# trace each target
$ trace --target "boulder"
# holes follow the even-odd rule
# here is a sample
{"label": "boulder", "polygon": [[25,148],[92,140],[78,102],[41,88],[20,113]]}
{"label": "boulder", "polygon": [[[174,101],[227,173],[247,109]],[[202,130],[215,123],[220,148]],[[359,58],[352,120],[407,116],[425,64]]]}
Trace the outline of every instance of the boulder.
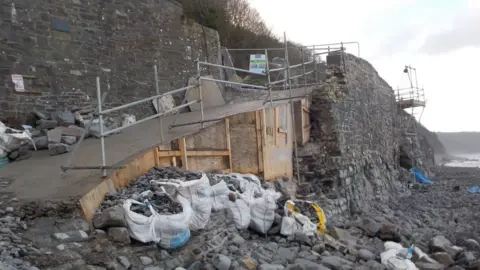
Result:
{"label": "boulder", "polygon": [[36,128],[41,130],[46,129],[53,129],[57,127],[58,126],[58,122],[54,120],[47,120],[41,119],[37,121],[36,122]]}
{"label": "boulder", "polygon": [[381,240],[385,241],[389,241],[400,242],[401,240],[400,230],[394,224],[387,222],[385,222],[381,224],[380,230],[378,236]]}
{"label": "boulder", "polygon": [[419,270],[444,270],[445,268],[442,264],[434,263],[420,262],[415,263],[415,266],[418,267]]}
{"label": "boulder", "polygon": [[99,215],[93,218],[93,226],[97,229],[103,229],[111,227],[128,227],[124,215],[124,211],[122,207],[123,206],[118,205],[112,207],[105,210]]}
{"label": "boulder", "polygon": [[454,262],[454,261],[450,255],[446,252],[437,252],[431,255],[432,259],[445,266],[449,266],[453,264]]}
{"label": "boulder", "polygon": [[51,119],[57,121],[59,125],[67,127],[70,125],[74,125],[75,123],[75,117],[73,113],[69,111],[65,110],[63,111],[57,111],[51,114]]}
{"label": "boulder", "polygon": [[48,146],[49,152],[51,156],[63,154],[71,151],[71,146],[61,143],[50,143]]}
{"label": "boulder", "polygon": [[76,143],[77,140],[75,136],[62,136],[61,142],[68,145],[72,145]]}
{"label": "boulder", "polygon": [[472,239],[469,239],[465,241],[465,246],[468,250],[472,250],[472,251],[480,249],[480,245],[476,240]]}
{"label": "boulder", "polygon": [[381,228],[381,224],[380,224],[374,220],[369,218],[365,218],[361,220],[359,228],[363,230],[366,235],[370,237],[375,237],[379,232]]}
{"label": "boulder", "polygon": [[112,241],[123,244],[127,244],[126,245],[131,243],[131,240],[127,228],[121,227],[110,227],[107,232],[108,236]]}
{"label": "boulder", "polygon": [[[49,141],[47,136],[39,136],[41,137],[36,137],[32,138],[34,145],[35,143],[35,148],[32,144],[30,148],[33,149],[37,148],[37,150],[41,150],[49,148],[48,147],[48,141]],[[30,143],[31,145],[31,142]]]}
{"label": "boulder", "polygon": [[353,263],[349,261],[340,257],[334,256],[330,256],[322,258],[322,264],[332,269],[333,270],[339,270],[343,269],[344,266],[347,266],[352,264]]}
{"label": "boulder", "polygon": [[51,143],[61,143],[62,135],[63,133],[61,129],[57,128],[50,130],[47,132],[48,140]]}
{"label": "boulder", "polygon": [[230,258],[224,255],[220,254],[215,254],[212,259],[212,263],[216,268],[218,270],[229,270],[232,263]]}

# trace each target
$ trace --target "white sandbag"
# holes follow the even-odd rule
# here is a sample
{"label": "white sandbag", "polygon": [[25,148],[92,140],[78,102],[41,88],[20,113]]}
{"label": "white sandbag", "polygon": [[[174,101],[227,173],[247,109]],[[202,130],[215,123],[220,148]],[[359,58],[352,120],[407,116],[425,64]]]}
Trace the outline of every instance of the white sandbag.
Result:
{"label": "white sandbag", "polygon": [[230,191],[226,183],[222,180],[217,184],[211,187],[211,192],[212,210],[214,211],[218,211],[222,210],[226,208],[225,204],[228,200],[228,194]]}
{"label": "white sandbag", "polygon": [[148,202],[147,204],[152,214],[150,217],[136,213],[130,210],[132,204],[141,204],[143,203],[128,199],[123,205],[125,213],[125,218],[127,222],[129,231],[131,237],[141,242],[146,243],[153,242],[157,243],[162,247],[168,249],[181,247],[189,240],[190,236],[189,224],[192,216],[192,210],[189,201],[182,196],[177,196],[178,201],[182,207],[182,213],[171,215],[159,215]]}
{"label": "white sandbag", "polygon": [[217,212],[223,210],[227,208],[227,203],[229,200],[228,195],[219,195],[217,196],[213,196],[211,197],[212,205],[212,211]]}
{"label": "white sandbag", "polygon": [[227,200],[225,203],[225,205],[228,211],[232,216],[232,218],[236,226],[236,228],[241,230],[243,229],[247,229],[249,226],[251,222],[251,217],[250,208],[249,206],[244,200],[240,199],[236,199],[235,202],[229,200],[227,194]]}
{"label": "white sandbag", "polygon": [[384,243],[384,247],[386,251],[393,249],[398,250],[404,249],[404,247],[400,244],[395,242],[389,241],[388,241]]}
{"label": "white sandbag", "polygon": [[[295,201],[289,200],[284,203],[284,217],[282,218],[281,231],[280,233],[285,236],[293,235],[296,233],[302,233],[309,236],[314,235],[317,229],[317,225],[312,222],[308,217],[300,213],[296,213],[290,209],[287,205],[295,205]],[[276,196],[272,191],[270,191],[271,196]]]}
{"label": "white sandbag", "polygon": [[261,185],[261,182],[258,177],[252,174],[244,174],[232,173],[227,175],[232,177],[230,179],[236,182],[239,189],[238,191],[242,194],[243,199],[248,203],[252,202],[252,201],[255,197],[255,195],[260,195],[264,193],[264,190]]}
{"label": "white sandbag", "polygon": [[276,198],[273,196],[264,195],[263,197],[253,199],[253,200],[250,204],[250,213],[251,215],[250,228],[260,233],[266,233],[270,229],[273,224],[275,217],[275,211],[277,207],[276,204]]}
{"label": "white sandbag", "polygon": [[171,185],[177,187],[180,194],[186,198],[187,198],[191,205],[193,213],[190,223],[190,230],[199,230],[204,228],[209,220],[211,213],[212,209],[211,192],[211,188],[208,177],[202,172],[202,177],[197,180],[188,181],[184,182],[178,180],[173,182],[152,181],[152,183],[163,185]]}
{"label": "white sandbag", "polygon": [[387,269],[392,270],[419,270],[412,261],[408,259],[402,258],[396,255],[406,252],[408,249],[404,248],[400,244],[393,242],[385,242],[384,246],[385,246],[386,250],[380,254],[381,259],[381,263],[386,266]]}
{"label": "white sandbag", "polygon": [[280,233],[285,236],[289,236],[294,235],[297,233],[302,233],[308,236],[313,236],[316,231],[317,227],[309,218],[304,215],[300,214],[292,214],[291,217],[287,216],[282,217],[281,229]]}

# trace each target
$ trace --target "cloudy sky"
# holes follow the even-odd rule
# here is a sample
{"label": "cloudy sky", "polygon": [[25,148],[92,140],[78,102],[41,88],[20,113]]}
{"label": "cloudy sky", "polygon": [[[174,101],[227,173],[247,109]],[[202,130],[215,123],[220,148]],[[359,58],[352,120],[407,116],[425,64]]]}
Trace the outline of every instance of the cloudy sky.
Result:
{"label": "cloudy sky", "polygon": [[[288,39],[305,45],[352,41],[358,41],[361,45],[361,57],[371,62],[386,81],[394,88],[408,85],[408,78],[402,75],[403,67],[407,64],[417,69],[419,85],[424,87],[427,101],[427,105],[421,120],[431,131],[480,131],[480,85],[478,81],[480,77],[480,0],[328,0],[250,0],[252,6],[256,8],[267,23],[277,35],[282,36],[286,30]],[[357,54],[356,47],[350,47],[347,51]]]}

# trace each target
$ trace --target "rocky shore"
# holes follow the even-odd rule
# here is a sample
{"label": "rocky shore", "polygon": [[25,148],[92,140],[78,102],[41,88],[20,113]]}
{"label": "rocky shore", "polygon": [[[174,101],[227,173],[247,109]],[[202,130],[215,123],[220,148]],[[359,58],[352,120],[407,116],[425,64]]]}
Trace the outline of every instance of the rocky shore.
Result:
{"label": "rocky shore", "polygon": [[[309,236],[298,234],[286,237],[274,232],[263,235],[249,229],[239,231],[223,211],[213,212],[204,230],[193,232],[188,243],[181,248],[165,250],[153,245],[146,245],[128,237],[128,231],[121,229],[122,224],[116,224],[117,228],[93,229],[80,217],[78,206],[71,202],[24,203],[5,196],[0,207],[0,269],[97,269],[145,269],[149,270],[170,269],[217,269],[221,270],[236,269],[255,270],[308,269],[388,269],[381,257],[386,242],[396,242],[405,247],[414,247],[412,259],[418,269],[434,269],[469,270],[480,269],[480,221],[480,194],[466,193],[466,188],[480,183],[480,169],[442,167],[435,169],[434,185],[413,186],[409,195],[392,198],[389,205],[373,202],[368,212],[358,211],[341,224],[335,222],[335,228],[328,221],[326,233]],[[107,204],[112,204],[119,198],[112,196]]]}

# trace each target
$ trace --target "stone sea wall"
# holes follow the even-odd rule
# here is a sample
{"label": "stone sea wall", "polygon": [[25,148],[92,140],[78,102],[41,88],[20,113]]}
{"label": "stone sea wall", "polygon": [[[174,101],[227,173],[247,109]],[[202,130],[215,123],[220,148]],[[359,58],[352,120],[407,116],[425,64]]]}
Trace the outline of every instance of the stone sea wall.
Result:
{"label": "stone sea wall", "polygon": [[324,203],[329,215],[337,215],[343,213],[358,213],[368,208],[368,202],[372,200],[387,201],[394,195],[406,190],[407,182],[410,179],[406,170],[400,166],[400,157],[405,156],[422,170],[426,170],[427,161],[434,156],[424,151],[429,148],[425,139],[420,145],[418,138],[405,135],[414,122],[400,118],[408,118],[395,102],[395,95],[391,87],[379,75],[372,65],[363,59],[347,54],[343,57],[339,54],[327,57],[327,69],[325,85],[313,92],[310,110],[311,128],[311,136],[309,142],[299,149],[300,170],[303,177],[299,189],[299,197],[318,200]]}
{"label": "stone sea wall", "polygon": [[[102,92],[108,92],[105,102],[105,107],[111,107],[141,99],[155,94],[153,64],[158,64],[158,71],[160,91],[164,92],[186,86],[190,76],[196,75],[196,66],[194,62],[197,58],[215,63],[219,62],[220,52],[219,36],[217,32],[185,19],[181,5],[174,1],[164,0],[155,1],[141,0],[136,1],[118,0],[113,1],[69,0],[46,1],[26,0],[8,0],[0,2],[0,75],[2,79],[0,86],[0,118],[22,117],[31,111],[50,112],[63,108],[70,109],[96,103],[96,77],[100,75]],[[147,115],[153,112],[153,106],[149,104],[145,106],[136,106],[127,112],[140,116]],[[17,92],[11,78],[12,74],[23,75],[25,92]],[[213,69],[204,71],[220,77],[219,70]]]}

